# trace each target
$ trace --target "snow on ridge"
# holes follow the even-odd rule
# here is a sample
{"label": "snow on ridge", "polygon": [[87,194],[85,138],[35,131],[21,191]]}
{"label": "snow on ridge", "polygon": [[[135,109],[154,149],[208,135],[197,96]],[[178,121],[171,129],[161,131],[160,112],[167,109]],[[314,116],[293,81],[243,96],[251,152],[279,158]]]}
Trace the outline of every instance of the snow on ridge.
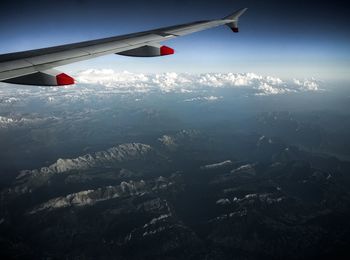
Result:
{"label": "snow on ridge", "polygon": [[220,198],[222,199],[218,199],[216,202],[217,205],[224,205],[231,204],[231,201],[227,198]]}
{"label": "snow on ridge", "polygon": [[251,164],[247,164],[243,165],[237,168],[232,170],[231,173],[236,174],[240,173],[244,173],[248,174],[255,175],[255,165]]}
{"label": "snow on ridge", "polygon": [[17,178],[18,179],[28,175],[35,175],[62,173],[72,170],[76,170],[81,169],[81,170],[88,169],[95,166],[102,165],[109,162],[120,162],[124,161],[138,158],[144,156],[152,150],[152,147],[149,145],[138,143],[125,143],[127,144],[122,144],[104,151],[100,151],[93,154],[87,154],[71,159],[59,159],[54,163],[47,167],[43,167],[39,169],[29,170],[23,170]]}
{"label": "snow on ridge", "polygon": [[223,167],[232,165],[232,161],[231,160],[227,160],[222,162],[206,165],[201,167],[201,169],[215,169]]}
{"label": "snow on ridge", "polygon": [[[93,206],[97,203],[113,199],[134,196],[141,196],[162,189],[161,183],[166,182],[169,186],[174,184],[170,180],[164,177],[160,177],[154,180],[146,181],[142,180],[138,181],[123,181],[119,184],[111,186],[106,186],[93,189],[85,190],[53,198],[34,207],[31,211],[28,211],[29,214],[35,214],[44,211],[49,211],[62,208],[73,207]],[[144,227],[155,225],[155,224],[172,216],[168,206],[167,208],[168,213],[153,219],[147,224]]]}
{"label": "snow on ridge", "polygon": [[193,129],[184,129],[174,134],[176,135],[164,135],[157,139],[166,147],[172,149],[176,149],[181,143],[186,142],[186,143],[197,137],[201,133],[197,130]]}
{"label": "snow on ridge", "polygon": [[158,222],[168,218],[172,216],[170,212],[169,214],[165,214],[158,216],[160,217],[154,218],[148,223],[144,224],[143,228],[145,228],[152,225],[156,224]]}
{"label": "snow on ridge", "polygon": [[158,138],[158,142],[159,141],[164,145],[168,147],[177,147],[176,139],[172,136],[166,135],[161,136],[163,137]]}
{"label": "snow on ridge", "polygon": [[116,198],[123,196],[134,195],[140,195],[146,192],[146,184],[144,180],[138,181],[122,182],[118,185],[114,186],[110,186],[99,188],[95,190],[86,190],[51,199],[50,200],[39,205],[29,212],[29,214],[34,214],[43,211],[69,207],[74,206],[79,207],[86,206],[90,206],[103,201]]}

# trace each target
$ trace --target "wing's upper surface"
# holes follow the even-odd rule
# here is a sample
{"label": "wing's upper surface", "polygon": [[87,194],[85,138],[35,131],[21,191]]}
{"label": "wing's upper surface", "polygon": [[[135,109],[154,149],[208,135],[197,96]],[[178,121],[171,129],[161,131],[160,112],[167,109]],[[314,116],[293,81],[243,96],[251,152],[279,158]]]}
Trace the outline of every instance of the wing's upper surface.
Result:
{"label": "wing's upper surface", "polygon": [[33,78],[33,74],[39,75],[43,82],[33,82],[33,84],[42,85],[53,85],[51,78],[45,82],[45,75],[54,76],[62,76],[63,73],[59,74],[46,73],[44,72],[56,67],[113,53],[134,56],[157,56],[161,55],[172,54],[167,47],[158,45],[160,42],[177,37],[222,25],[228,25],[234,32],[238,32],[238,19],[246,10],[246,8],[237,11],[233,14],[222,19],[206,21],[201,21],[136,33],[126,35],[107,38],[70,44],[47,48],[21,52],[0,55],[0,81],[22,84],[29,84],[26,75],[32,75],[28,78]]}

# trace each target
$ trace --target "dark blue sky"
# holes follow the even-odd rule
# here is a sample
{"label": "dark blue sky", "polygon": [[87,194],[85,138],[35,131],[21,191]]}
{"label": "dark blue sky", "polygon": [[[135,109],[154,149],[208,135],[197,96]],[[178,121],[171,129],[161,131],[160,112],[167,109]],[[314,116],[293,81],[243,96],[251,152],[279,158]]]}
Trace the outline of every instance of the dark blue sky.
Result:
{"label": "dark blue sky", "polygon": [[150,59],[142,59],[114,56],[110,56],[64,67],[66,71],[74,71],[87,68],[109,68],[141,72],[177,71],[194,72],[252,72],[283,77],[316,77],[326,79],[349,79],[348,72],[350,68],[350,30],[349,7],[338,1],[321,1],[311,0],[277,1],[273,0],[257,1],[250,0],[242,1],[237,0],[195,1],[166,1],[150,0],[146,1],[78,0],[47,0],[31,1],[1,0],[0,5],[0,25],[1,39],[0,52],[5,53],[37,48],[128,33],[197,20],[220,18],[241,7],[249,7],[248,12],[242,17],[240,25],[241,32],[237,34],[231,33],[228,28],[222,27],[169,41],[166,44],[174,48],[177,52],[175,56]]}

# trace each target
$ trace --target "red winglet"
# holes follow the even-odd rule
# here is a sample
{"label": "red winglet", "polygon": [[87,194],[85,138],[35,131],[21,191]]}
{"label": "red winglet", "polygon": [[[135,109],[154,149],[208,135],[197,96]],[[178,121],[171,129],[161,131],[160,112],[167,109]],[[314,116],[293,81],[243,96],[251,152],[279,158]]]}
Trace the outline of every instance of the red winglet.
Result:
{"label": "red winglet", "polygon": [[175,50],[174,52],[174,49],[171,48],[166,46],[162,46],[160,49],[160,55],[162,56],[166,55],[170,55],[174,54]]}
{"label": "red winglet", "polygon": [[235,27],[233,27],[231,28],[233,32],[238,33],[239,32],[239,28]]}
{"label": "red winglet", "polygon": [[71,85],[75,83],[74,79],[68,75],[64,73],[63,73],[56,75],[57,84],[60,86],[65,85]]}

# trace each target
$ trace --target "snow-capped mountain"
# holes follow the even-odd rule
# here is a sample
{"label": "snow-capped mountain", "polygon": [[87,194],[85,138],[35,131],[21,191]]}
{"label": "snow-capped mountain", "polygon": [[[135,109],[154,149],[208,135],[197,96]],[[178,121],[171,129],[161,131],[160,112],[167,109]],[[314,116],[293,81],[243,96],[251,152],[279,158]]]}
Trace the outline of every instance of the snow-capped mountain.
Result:
{"label": "snow-capped mountain", "polygon": [[47,167],[43,167],[39,169],[29,170],[23,170],[17,178],[18,179],[28,175],[53,174],[58,173],[62,173],[67,172],[73,170],[82,170],[87,169],[93,167],[101,166],[105,166],[109,164],[141,158],[152,151],[152,147],[149,145],[138,143],[129,143],[125,144],[122,144],[108,149],[104,151],[100,151],[93,154],[86,154],[73,159],[59,159],[54,163]]}

